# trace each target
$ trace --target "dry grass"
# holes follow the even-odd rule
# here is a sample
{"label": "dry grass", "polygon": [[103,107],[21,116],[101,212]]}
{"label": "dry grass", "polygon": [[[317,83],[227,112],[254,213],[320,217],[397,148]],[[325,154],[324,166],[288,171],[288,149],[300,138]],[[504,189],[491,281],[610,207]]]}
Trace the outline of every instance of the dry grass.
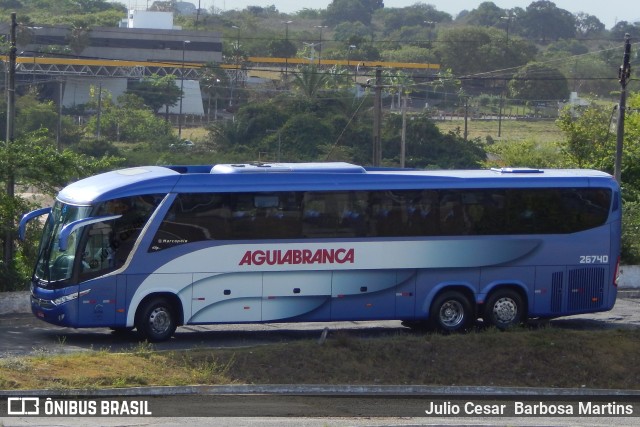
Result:
{"label": "dry grass", "polygon": [[[468,120],[468,136],[470,139],[479,138],[482,142],[486,142],[488,137],[496,141],[500,140],[513,142],[529,140],[540,143],[553,142],[559,142],[563,140],[564,136],[553,120],[535,121],[520,121],[505,119],[499,124],[497,120],[490,121]],[[436,122],[439,129],[445,133],[450,131],[464,133],[464,120],[445,120]]]}
{"label": "dry grass", "polygon": [[0,389],[61,389],[78,388],[82,389],[163,385],[209,384],[228,384],[232,381],[224,376],[226,369],[204,355],[200,355],[197,360],[190,360],[189,352],[171,353],[155,353],[150,345],[143,344],[132,353],[110,353],[106,351],[76,353],[69,355],[42,355],[24,358],[13,357],[0,360]]}
{"label": "dry grass", "polygon": [[532,330],[522,329],[504,333],[490,330],[461,335],[424,334],[379,336],[375,338],[361,338],[341,332],[333,332],[321,346],[314,339],[237,349],[196,349],[187,351],[155,352],[152,346],[142,344],[130,353],[116,354],[103,351],[64,355],[45,354],[32,357],[0,359],[0,389],[79,388],[98,388],[159,385],[226,384],[369,384],[468,385],[540,387],[572,387],[637,389],[640,382],[640,330],[576,331],[547,328]]}
{"label": "dry grass", "polygon": [[[581,332],[547,329],[549,330],[502,332],[492,331],[450,336],[434,335],[393,337],[372,340],[333,336],[322,346],[299,342],[270,346],[255,352],[238,352],[228,374],[237,381],[243,383],[311,383],[465,385],[546,387],[578,387],[635,389],[640,384],[639,349],[640,331],[613,331]],[[221,355],[220,362],[224,364],[225,355]]]}
{"label": "dry grass", "polygon": [[194,127],[190,128],[186,128],[182,129],[182,136],[184,139],[188,139],[196,142],[205,140],[208,138],[209,132],[206,128],[202,127]]}

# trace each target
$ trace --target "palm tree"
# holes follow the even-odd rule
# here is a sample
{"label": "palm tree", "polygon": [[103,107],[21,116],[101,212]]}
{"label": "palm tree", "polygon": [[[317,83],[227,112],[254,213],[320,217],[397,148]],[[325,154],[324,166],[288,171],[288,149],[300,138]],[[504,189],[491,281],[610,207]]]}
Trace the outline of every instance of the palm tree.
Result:
{"label": "palm tree", "polygon": [[300,68],[294,76],[293,84],[295,88],[299,89],[304,95],[310,99],[316,99],[319,90],[326,86],[329,79],[329,77],[327,73],[318,69],[318,68],[314,63]]}

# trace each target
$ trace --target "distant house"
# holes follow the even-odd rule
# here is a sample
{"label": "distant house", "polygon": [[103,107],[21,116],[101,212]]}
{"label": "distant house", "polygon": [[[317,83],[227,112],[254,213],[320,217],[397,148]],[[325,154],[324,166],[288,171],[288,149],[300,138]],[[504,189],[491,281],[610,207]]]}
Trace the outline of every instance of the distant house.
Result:
{"label": "distant house", "polygon": [[564,108],[568,106],[571,108],[572,114],[575,114],[575,107],[585,107],[591,104],[588,100],[579,97],[577,92],[571,92],[568,102],[559,102],[558,107],[559,111],[563,110]]}

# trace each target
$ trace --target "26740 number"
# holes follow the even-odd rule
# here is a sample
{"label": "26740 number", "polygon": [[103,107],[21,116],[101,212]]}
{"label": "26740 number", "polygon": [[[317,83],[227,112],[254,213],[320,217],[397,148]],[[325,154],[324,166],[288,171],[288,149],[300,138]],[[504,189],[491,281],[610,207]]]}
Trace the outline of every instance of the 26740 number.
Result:
{"label": "26740 number", "polygon": [[580,256],[580,264],[597,264],[608,263],[609,259],[608,255],[583,255],[585,256]]}

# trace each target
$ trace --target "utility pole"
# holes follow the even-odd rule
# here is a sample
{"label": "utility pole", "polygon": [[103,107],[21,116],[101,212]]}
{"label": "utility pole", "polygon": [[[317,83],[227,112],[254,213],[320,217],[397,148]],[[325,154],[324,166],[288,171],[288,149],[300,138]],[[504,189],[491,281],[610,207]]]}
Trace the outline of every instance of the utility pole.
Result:
{"label": "utility pole", "polygon": [[182,59],[181,70],[180,74],[181,80],[180,89],[181,91],[179,103],[178,131],[178,137],[180,140],[182,134],[183,112],[184,85],[185,54],[186,45],[190,43],[190,40],[183,40],[182,45]]}
{"label": "utility pole", "polygon": [[406,115],[407,99],[407,95],[404,90],[404,86],[401,86],[402,100],[402,105],[401,109],[402,119],[401,140],[400,161],[400,167],[405,169],[406,151]]}
{"label": "utility pole", "polygon": [[102,82],[99,83],[98,98],[98,109],[96,119],[96,137],[99,139],[101,136],[101,125],[102,103]]}
{"label": "utility pole", "polygon": [[629,34],[625,34],[625,49],[623,59],[623,63],[619,70],[618,76],[621,87],[620,99],[618,109],[617,139],[616,146],[616,151],[614,171],[614,175],[616,180],[621,184],[621,170],[624,130],[624,125],[626,105],[626,86],[631,74],[630,59],[630,52],[631,46]]}
{"label": "utility pole", "polygon": [[290,21],[282,21],[285,25],[285,44],[286,48],[285,57],[285,88],[289,88],[288,81],[288,70],[289,48],[289,25],[294,21],[288,20]]}
{"label": "utility pole", "polygon": [[[7,108],[6,143],[5,147],[9,160],[7,164],[6,177],[7,175],[6,190],[8,200],[12,200],[15,196],[15,177],[11,158],[14,140],[15,104],[15,74],[17,50],[16,47],[16,33],[17,23],[16,12],[11,12],[10,40],[7,91]],[[6,270],[12,266],[14,249],[13,244],[14,213],[12,207],[7,214],[4,248],[4,263]]]}
{"label": "utility pole", "polygon": [[382,112],[382,71],[380,67],[376,67],[375,93],[374,102],[373,139],[373,166],[381,166],[381,134]]}
{"label": "utility pole", "polygon": [[465,109],[464,128],[464,140],[467,141],[468,137],[468,117],[469,101],[469,97],[465,95]]}

